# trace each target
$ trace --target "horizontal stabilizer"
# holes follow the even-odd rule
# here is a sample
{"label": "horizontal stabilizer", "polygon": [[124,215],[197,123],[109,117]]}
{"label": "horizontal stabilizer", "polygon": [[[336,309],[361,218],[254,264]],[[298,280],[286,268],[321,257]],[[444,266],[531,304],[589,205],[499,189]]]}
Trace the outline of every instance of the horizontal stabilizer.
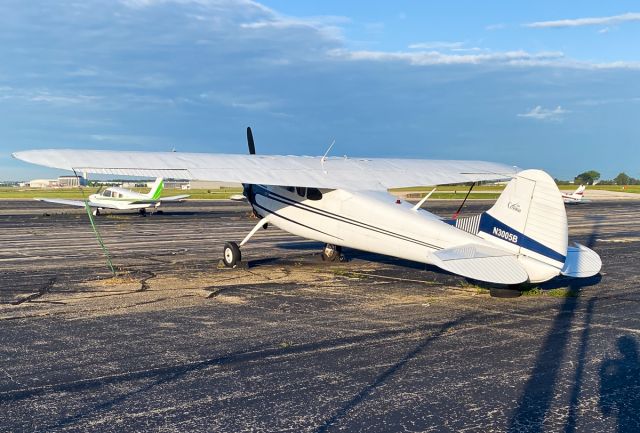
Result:
{"label": "horizontal stabilizer", "polygon": [[602,266],[602,261],[597,253],[585,246],[576,243],[575,246],[568,247],[567,256],[564,266],[561,272],[562,275],[579,278],[591,277],[599,273]]}
{"label": "horizontal stabilizer", "polygon": [[189,195],[175,195],[177,196],[163,197],[162,198],[158,200],[162,202],[173,201],[181,201],[191,196]]}
{"label": "horizontal stabilizer", "polygon": [[131,201],[129,204],[134,205],[139,205],[146,204],[150,206],[160,202],[180,201],[191,196],[189,195],[176,195],[178,196],[165,197],[158,199],[144,199]]}
{"label": "horizontal stabilizer", "polygon": [[520,264],[515,255],[506,251],[477,244],[470,244],[441,250],[431,254],[435,265],[447,271],[470,278],[481,281],[498,284],[519,284],[528,280],[528,274]]}
{"label": "horizontal stabilizer", "polygon": [[[35,200],[45,202],[66,205],[80,207],[85,207],[85,202],[79,200],[59,199],[55,199],[35,198]],[[88,201],[88,206],[95,208],[104,208],[119,209],[116,207],[108,204],[102,203],[97,203]]]}

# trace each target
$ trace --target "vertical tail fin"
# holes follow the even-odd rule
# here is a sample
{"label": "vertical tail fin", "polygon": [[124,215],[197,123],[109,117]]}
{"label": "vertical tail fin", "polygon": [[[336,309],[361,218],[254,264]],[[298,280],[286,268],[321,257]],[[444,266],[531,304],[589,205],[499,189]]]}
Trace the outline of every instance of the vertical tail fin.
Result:
{"label": "vertical tail fin", "polygon": [[519,173],[517,177],[511,180],[492,208],[480,217],[478,236],[518,255],[519,260],[528,272],[531,282],[545,281],[560,273],[566,260],[568,243],[568,226],[565,208],[561,195],[553,179],[546,173],[540,170],[526,170]]}
{"label": "vertical tail fin", "polygon": [[585,190],[586,190],[586,186],[584,185],[580,185],[572,195],[577,198],[582,198],[583,195]]}
{"label": "vertical tail fin", "polygon": [[147,197],[152,200],[158,200],[160,197],[164,187],[163,179],[164,178],[160,177],[156,179],[156,180],[152,186],[148,194],[147,192]]}

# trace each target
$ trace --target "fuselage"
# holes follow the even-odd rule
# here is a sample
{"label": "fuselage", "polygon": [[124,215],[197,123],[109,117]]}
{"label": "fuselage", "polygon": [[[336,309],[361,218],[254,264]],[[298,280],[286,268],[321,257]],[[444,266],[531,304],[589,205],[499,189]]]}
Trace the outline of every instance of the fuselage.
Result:
{"label": "fuselage", "polygon": [[91,195],[90,200],[95,203],[109,205],[109,207],[116,207],[123,210],[132,209],[140,209],[159,206],[160,202],[154,203],[132,203],[136,201],[148,200],[150,198],[145,194],[140,193],[123,188],[115,187],[110,187],[100,193]]}
{"label": "fuselage", "polygon": [[392,256],[423,263],[431,263],[430,253],[446,248],[473,243],[486,243],[483,239],[454,227],[428,211],[422,210],[412,210],[410,204],[398,201],[390,194],[373,192],[353,193],[342,190],[319,190],[312,188],[291,188],[253,185],[253,196],[251,202],[255,211],[263,217],[269,216],[269,221],[287,232],[306,238],[326,243]]}

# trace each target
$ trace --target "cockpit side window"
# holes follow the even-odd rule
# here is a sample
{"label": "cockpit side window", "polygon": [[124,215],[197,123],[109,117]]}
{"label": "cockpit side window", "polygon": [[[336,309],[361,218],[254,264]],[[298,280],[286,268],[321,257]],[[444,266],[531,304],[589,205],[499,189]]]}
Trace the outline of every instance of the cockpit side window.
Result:
{"label": "cockpit side window", "polygon": [[315,188],[307,188],[307,192],[306,197],[310,200],[315,200],[313,201],[321,200],[322,198],[322,193],[319,189]]}
{"label": "cockpit side window", "polygon": [[110,190],[106,190],[103,192],[103,196],[107,197],[111,197],[111,192]]}
{"label": "cockpit side window", "polygon": [[299,196],[304,197],[305,197],[306,193],[306,188],[304,187],[296,187],[296,191]]}

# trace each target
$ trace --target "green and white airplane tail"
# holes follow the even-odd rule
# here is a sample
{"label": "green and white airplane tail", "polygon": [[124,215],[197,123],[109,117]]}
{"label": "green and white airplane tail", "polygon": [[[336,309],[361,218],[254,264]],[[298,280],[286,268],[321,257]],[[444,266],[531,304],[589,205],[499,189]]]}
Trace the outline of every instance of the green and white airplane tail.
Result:
{"label": "green and white airplane tail", "polygon": [[147,192],[147,197],[152,200],[156,200],[160,199],[161,194],[163,190],[164,186],[163,177],[158,177],[152,186],[148,194]]}

